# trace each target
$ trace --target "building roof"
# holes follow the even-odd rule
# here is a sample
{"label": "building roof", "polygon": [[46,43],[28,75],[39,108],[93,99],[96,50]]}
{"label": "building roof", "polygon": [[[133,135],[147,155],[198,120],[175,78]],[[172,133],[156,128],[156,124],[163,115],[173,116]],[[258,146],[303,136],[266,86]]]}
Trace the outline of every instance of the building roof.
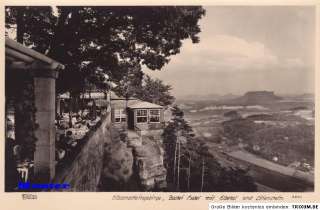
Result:
{"label": "building roof", "polygon": [[[90,94],[87,92],[83,94],[83,93],[80,94],[80,98],[84,97],[86,99],[104,99],[106,98],[106,94],[103,92],[97,91],[93,91],[95,92],[91,92]],[[59,98],[64,99],[69,99],[70,97],[70,93],[68,92],[66,92],[58,96]]]}
{"label": "building roof", "polygon": [[11,39],[7,38],[5,40],[5,54],[6,66],[10,68],[25,69],[29,69],[34,65],[40,65],[49,69],[56,70],[62,69],[66,68],[60,63],[50,58],[45,55],[40,53],[25,46]]}
{"label": "building roof", "polygon": [[111,91],[109,91],[111,101],[112,100],[125,100],[125,97],[122,97],[118,96],[115,92]]}
{"label": "building roof", "polygon": [[111,101],[112,100],[136,100],[138,99],[134,97],[130,97],[127,99],[123,96],[119,96],[113,91],[109,91]]}
{"label": "building roof", "polygon": [[103,107],[107,107],[109,104],[107,100],[105,99],[98,99],[95,101],[96,105],[96,106]]}
{"label": "building roof", "polygon": [[140,100],[139,101],[135,101],[132,103],[130,103],[128,104],[128,108],[135,109],[145,108],[146,109],[159,109],[163,108],[162,106],[148,102],[144,101],[140,101]]}
{"label": "building roof", "polygon": [[112,91],[110,91],[110,98],[112,102],[113,105],[116,105],[121,106],[127,104],[127,107],[133,109],[138,109],[142,108],[147,109],[159,109],[163,108],[162,106],[148,102],[139,100],[139,99],[133,97],[129,97],[127,102],[122,102],[126,100],[126,98],[122,96],[118,96],[117,94]]}
{"label": "building roof", "polygon": [[94,92],[89,93],[87,92],[83,94],[80,94],[80,98],[84,97],[86,99],[90,99],[88,98],[95,99],[104,99],[106,98],[106,94],[103,92],[94,91]]}
{"label": "building roof", "polygon": [[305,180],[306,181],[310,183],[314,183],[314,176],[311,174],[301,171],[295,169],[280,165],[264,159],[260,158],[255,155],[239,150],[238,151],[234,151],[227,154],[232,157],[249,163],[269,170],[277,172],[281,174],[294,177]]}

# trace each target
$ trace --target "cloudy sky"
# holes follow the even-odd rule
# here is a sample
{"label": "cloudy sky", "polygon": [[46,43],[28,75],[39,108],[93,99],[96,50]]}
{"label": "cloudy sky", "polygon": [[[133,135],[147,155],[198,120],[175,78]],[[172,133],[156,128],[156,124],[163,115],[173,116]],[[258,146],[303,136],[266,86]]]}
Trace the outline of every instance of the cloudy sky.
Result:
{"label": "cloudy sky", "polygon": [[272,90],[279,94],[309,93],[314,91],[314,80],[315,12],[313,7],[291,6],[212,6],[206,8],[206,16],[200,21],[201,31],[199,44],[192,44],[190,40],[185,41],[180,54],[172,57],[170,62],[160,71],[145,70],[145,72],[156,78],[162,79],[167,84],[172,85],[173,89],[172,93],[178,98],[188,95],[226,94],[230,93],[239,94],[254,90]]}

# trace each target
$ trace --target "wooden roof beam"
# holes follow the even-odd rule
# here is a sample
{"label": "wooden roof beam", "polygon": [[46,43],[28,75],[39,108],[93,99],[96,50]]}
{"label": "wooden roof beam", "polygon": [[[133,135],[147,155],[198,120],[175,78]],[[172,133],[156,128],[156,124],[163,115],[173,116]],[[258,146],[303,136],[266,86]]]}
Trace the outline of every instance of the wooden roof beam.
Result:
{"label": "wooden roof beam", "polygon": [[56,61],[36,51],[26,47],[23,45],[15,41],[8,38],[6,38],[5,43],[6,49],[6,53],[8,49],[11,54],[13,50],[18,52],[14,54],[20,54],[19,57],[20,58],[31,60],[26,57],[30,57],[34,59],[34,60],[38,60],[47,64],[49,64],[50,67],[54,69],[64,69],[64,65],[63,65]]}
{"label": "wooden roof beam", "polygon": [[16,58],[16,60],[21,61],[28,63],[32,63],[34,60],[33,58],[24,54],[18,52],[10,48],[6,48],[5,50],[5,54],[10,56],[11,57]]}

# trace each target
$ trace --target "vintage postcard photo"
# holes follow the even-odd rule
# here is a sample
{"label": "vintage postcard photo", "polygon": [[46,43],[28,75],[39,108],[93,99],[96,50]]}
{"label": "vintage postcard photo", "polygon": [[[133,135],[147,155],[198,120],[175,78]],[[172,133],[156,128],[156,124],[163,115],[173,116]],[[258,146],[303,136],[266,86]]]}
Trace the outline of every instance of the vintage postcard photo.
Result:
{"label": "vintage postcard photo", "polygon": [[102,6],[56,6],[6,5],[3,9],[5,13],[5,132],[4,189],[6,193],[21,192],[185,192],[315,192],[315,121],[316,5],[238,5]]}

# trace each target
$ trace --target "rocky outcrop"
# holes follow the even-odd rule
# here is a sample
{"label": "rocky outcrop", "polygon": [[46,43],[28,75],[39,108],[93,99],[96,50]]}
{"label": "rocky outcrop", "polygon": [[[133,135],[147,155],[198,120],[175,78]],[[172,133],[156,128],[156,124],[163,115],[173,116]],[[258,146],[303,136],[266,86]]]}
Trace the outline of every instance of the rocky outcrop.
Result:
{"label": "rocky outcrop", "polygon": [[167,172],[164,166],[163,161],[164,150],[163,150],[161,145],[154,141],[153,141],[147,137],[142,137],[142,146],[134,147],[133,152],[134,150],[135,163],[140,181],[141,186],[145,190],[159,189],[163,189],[167,187],[166,178],[166,174]]}
{"label": "rocky outcrop", "polygon": [[234,99],[230,101],[236,104],[250,105],[263,104],[269,104],[282,99],[281,97],[275,95],[273,91],[250,91],[252,92],[248,92],[243,96],[239,98]]}
{"label": "rocky outcrop", "polygon": [[127,132],[111,126],[110,132],[111,136],[111,141],[106,143],[104,147],[103,167],[99,187],[99,191],[133,191],[137,190],[137,181],[135,180],[133,168],[134,160],[132,148],[128,147],[127,142],[128,141]]}
{"label": "rocky outcrop", "polygon": [[[153,133],[142,133],[145,135],[130,130],[125,132],[121,131],[116,128],[111,129],[112,137],[112,141],[105,146],[103,170],[100,191],[145,191],[160,190],[166,188],[166,170],[163,163],[163,159],[164,151],[159,140],[159,132]],[[126,134],[126,138],[122,137]]]}
{"label": "rocky outcrop", "polygon": [[105,147],[104,159],[103,172],[103,177],[112,179],[116,181],[125,183],[129,180],[133,173],[132,167],[133,163],[133,160],[132,149],[127,147],[127,144],[121,141],[118,142],[112,145]]}

